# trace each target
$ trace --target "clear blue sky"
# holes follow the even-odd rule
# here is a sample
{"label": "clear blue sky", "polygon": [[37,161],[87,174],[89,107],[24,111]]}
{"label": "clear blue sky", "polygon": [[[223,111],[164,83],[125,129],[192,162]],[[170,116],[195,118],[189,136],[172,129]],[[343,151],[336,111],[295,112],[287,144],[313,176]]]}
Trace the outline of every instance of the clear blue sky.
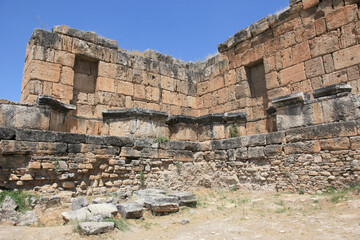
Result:
{"label": "clear blue sky", "polygon": [[206,56],[217,52],[217,44],[224,42],[231,35],[262,18],[288,6],[288,0],[142,0],[64,0],[59,1],[45,0],[0,0],[0,99],[8,99],[12,101],[19,101],[20,97],[22,74],[26,44],[35,28],[43,28],[49,30],[54,26],[64,24],[77,29],[96,32],[100,35],[118,41],[120,48],[141,51],[148,49],[153,49],[180,59],[188,61],[203,60]]}

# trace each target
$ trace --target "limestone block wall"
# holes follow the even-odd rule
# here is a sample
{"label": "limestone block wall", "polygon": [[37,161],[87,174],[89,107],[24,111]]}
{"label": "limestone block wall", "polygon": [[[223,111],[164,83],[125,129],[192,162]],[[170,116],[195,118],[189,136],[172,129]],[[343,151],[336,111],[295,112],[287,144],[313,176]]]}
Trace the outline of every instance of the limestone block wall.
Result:
{"label": "limestone block wall", "polygon": [[36,29],[27,44],[22,87],[21,102],[34,103],[39,94],[49,95],[62,102],[76,105],[77,110],[72,114],[83,117],[101,117],[104,109],[137,107],[167,112],[174,114],[184,114],[197,115],[196,83],[200,77],[197,71],[200,64],[187,63],[148,49],[143,53],[132,53],[118,48],[117,42],[99,36],[95,33],[76,30],[65,26],[55,26],[52,32]]}
{"label": "limestone block wall", "polygon": [[[331,186],[336,188],[348,186],[359,181],[360,167],[359,136],[359,122],[349,121],[345,122],[330,123],[291,129],[274,133],[260,134],[229,139],[208,141],[202,143],[186,141],[165,141],[159,142],[153,139],[121,137],[104,137],[89,135],[25,129],[0,128],[0,186],[4,188],[30,189],[47,185],[56,188],[73,190],[83,194],[97,194],[115,191],[119,189],[133,191],[143,186],[182,190],[206,187],[261,189],[284,191],[297,191],[301,189],[307,192],[322,191]],[[142,173],[145,178],[143,182],[140,177]]]}
{"label": "limestone block wall", "polygon": [[[246,113],[246,122],[239,129],[241,136],[276,131],[276,111],[271,110],[272,100],[285,95],[301,92],[312,95],[314,90],[335,84],[347,83],[351,85],[353,94],[359,94],[359,44],[358,33],[359,17],[357,0],[323,0],[290,1],[289,8],[264,18],[238,32],[223,43],[218,45],[219,54],[201,63],[185,62],[150,50],[140,53],[129,52],[118,48],[116,41],[100,37],[96,33],[81,31],[64,26],[55,26],[52,32],[36,29],[27,45],[24,69],[21,102],[34,103],[39,94],[49,95],[62,102],[75,105],[76,109],[67,114],[65,131],[94,134],[109,134],[108,126],[99,126],[103,111],[109,109],[141,108],[165,112],[171,115],[181,115],[199,117],[209,114],[240,112]],[[172,130],[186,129],[188,136],[194,136],[192,126],[176,126]],[[203,128],[207,135],[203,140],[210,139],[212,129]],[[122,128],[121,121],[111,123]],[[190,138],[174,134],[184,140]],[[227,133],[218,135],[222,138],[226,137]],[[229,126],[218,126],[223,129]]]}
{"label": "limestone block wall", "polygon": [[[249,120],[256,119],[255,124],[247,124],[247,134],[262,133],[270,130],[268,116],[266,109],[271,106],[271,100],[278,97],[299,92],[310,93],[316,89],[334,84],[349,83],[353,88],[353,94],[359,94],[359,48],[359,20],[358,1],[348,0],[343,1],[323,0],[304,0],[302,1],[290,1],[290,7],[281,12],[264,18],[237,33],[226,41],[218,46],[222,58],[228,60],[228,64],[216,67],[212,65],[204,70],[212,73],[198,85],[198,94],[205,104],[204,111],[209,112],[222,112],[241,111],[246,112]],[[230,97],[226,96],[225,92],[231,93]]]}

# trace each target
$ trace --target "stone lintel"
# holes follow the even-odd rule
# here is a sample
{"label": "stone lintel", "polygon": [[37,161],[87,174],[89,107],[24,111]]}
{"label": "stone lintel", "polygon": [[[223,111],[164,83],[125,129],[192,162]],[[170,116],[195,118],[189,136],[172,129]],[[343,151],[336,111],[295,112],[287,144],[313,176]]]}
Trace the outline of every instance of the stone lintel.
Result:
{"label": "stone lintel", "polygon": [[319,98],[321,97],[335,95],[339,93],[349,93],[352,91],[352,87],[348,84],[334,84],[332,85],[314,90],[313,93],[314,98]]}
{"label": "stone lintel", "polygon": [[136,118],[141,117],[159,119],[165,120],[169,117],[168,113],[154,110],[139,108],[132,108],[128,109],[107,109],[103,110],[103,117],[107,119],[119,119]]}
{"label": "stone lintel", "polygon": [[309,95],[303,92],[298,92],[300,93],[296,93],[279,97],[272,99],[272,101],[271,101],[274,107],[280,107],[292,105],[299,103],[304,103],[304,101],[309,99]]}
{"label": "stone lintel", "polygon": [[60,112],[62,112],[66,113],[72,110],[76,110],[76,106],[71,104],[66,104],[61,102],[50,96],[40,94],[37,98],[37,104],[42,105],[47,105],[51,107],[51,108]]}

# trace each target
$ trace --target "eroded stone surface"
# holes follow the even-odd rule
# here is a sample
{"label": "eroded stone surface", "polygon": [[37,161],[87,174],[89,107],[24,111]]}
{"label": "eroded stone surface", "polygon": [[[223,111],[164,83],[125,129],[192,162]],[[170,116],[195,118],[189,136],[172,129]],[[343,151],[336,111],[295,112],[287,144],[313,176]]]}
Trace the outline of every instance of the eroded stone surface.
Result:
{"label": "eroded stone surface", "polygon": [[79,225],[81,232],[86,235],[97,235],[114,229],[114,223],[112,222],[80,222]]}

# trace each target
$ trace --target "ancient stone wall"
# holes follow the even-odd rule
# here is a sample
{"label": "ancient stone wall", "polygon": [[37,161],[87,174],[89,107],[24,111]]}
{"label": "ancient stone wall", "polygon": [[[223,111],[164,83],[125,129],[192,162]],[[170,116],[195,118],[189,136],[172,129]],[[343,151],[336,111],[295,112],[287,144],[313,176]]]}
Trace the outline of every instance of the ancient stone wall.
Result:
{"label": "ancient stone wall", "polygon": [[[58,25],[50,32],[36,29],[27,46],[22,89],[22,102],[34,103],[39,94],[49,95],[62,102],[75,105],[76,109],[67,114],[67,127],[64,131],[84,133],[93,126],[91,119],[96,118],[101,123],[103,111],[108,109],[141,108],[165,112],[171,115],[181,115],[198,117],[213,113],[244,112],[247,119],[237,131],[242,135],[276,131],[275,114],[267,112],[274,98],[299,92],[310,93],[317,89],[335,84],[348,83],[352,86],[352,93],[359,93],[358,45],[358,29],[359,21],[357,1],[351,0],[342,1],[332,0],[321,1],[313,0],[291,1],[288,9],[264,18],[237,33],[218,46],[220,54],[202,63],[184,62],[151,50],[140,53],[132,53],[118,48],[117,42],[99,36],[92,32],[85,32]],[[171,138],[187,140],[196,138],[189,125],[173,127],[176,134]],[[187,134],[177,133],[179,128],[187,128]],[[98,134],[109,132],[100,125]],[[230,133],[218,134],[218,138],[228,137]],[[162,136],[171,137],[171,132],[161,132]],[[88,127],[82,126],[89,123]]]}
{"label": "ancient stone wall", "polygon": [[85,32],[73,29],[66,26],[56,26],[51,33],[37,28],[27,44],[23,81],[21,102],[35,103],[38,94],[49,95],[67,104],[71,103],[77,106],[75,115],[85,117],[102,117],[103,109],[120,108],[130,108],[137,107],[167,112],[175,114],[197,115],[196,91],[195,84],[200,76],[197,73],[199,66],[196,64],[184,62],[151,50],[136,54],[119,49],[115,41],[100,37],[92,32]]}
{"label": "ancient stone wall", "polygon": [[142,186],[175,189],[206,187],[266,188],[281,191],[322,191],[330,186],[343,187],[359,181],[360,163],[359,137],[360,125],[359,18],[359,0],[291,0],[289,8],[263,19],[240,31],[218,46],[219,54],[201,63],[184,62],[151,50],[139,54],[119,49],[116,42],[99,36],[92,32],[85,32],[57,25],[52,32],[36,29],[27,45],[21,99],[21,103],[0,101],[0,187],[29,189],[38,186],[51,185],[55,188],[71,189],[81,193],[98,193],[111,192],[117,189],[134,190]]}
{"label": "ancient stone wall", "polygon": [[348,122],[331,123],[265,134],[261,134],[221,140],[208,141],[203,143],[184,141],[159,141],[152,139],[137,139],[125,137],[109,137],[35,130],[15,130],[11,128],[0,128],[0,162],[2,167],[0,171],[0,187],[9,188],[30,189],[47,185],[55,188],[70,189],[82,194],[97,194],[115,191],[119,188],[130,191],[138,189],[143,186],[167,189],[193,189],[203,187],[253,189],[264,189],[282,191],[302,191],[310,192],[326,190],[329,186],[338,187],[347,186],[359,180],[360,169],[359,124],[353,120]]}
{"label": "ancient stone wall", "polygon": [[[218,46],[220,54],[229,61],[227,68],[213,66],[207,69],[211,74],[209,78],[198,85],[198,94],[207,105],[203,108],[210,112],[246,111],[248,120],[257,119],[259,120],[247,125],[247,134],[267,132],[273,128],[266,110],[271,104],[271,100],[278,97],[299,92],[311,93],[316,89],[334,84],[349,83],[353,88],[353,93],[359,94],[359,58],[355,56],[359,55],[359,15],[357,1],[306,0],[302,1],[290,1],[290,8],[276,14],[264,18],[237,33],[226,41]],[[208,85],[214,86],[214,80],[218,83],[215,88]],[[226,96],[225,92],[230,93]]]}

